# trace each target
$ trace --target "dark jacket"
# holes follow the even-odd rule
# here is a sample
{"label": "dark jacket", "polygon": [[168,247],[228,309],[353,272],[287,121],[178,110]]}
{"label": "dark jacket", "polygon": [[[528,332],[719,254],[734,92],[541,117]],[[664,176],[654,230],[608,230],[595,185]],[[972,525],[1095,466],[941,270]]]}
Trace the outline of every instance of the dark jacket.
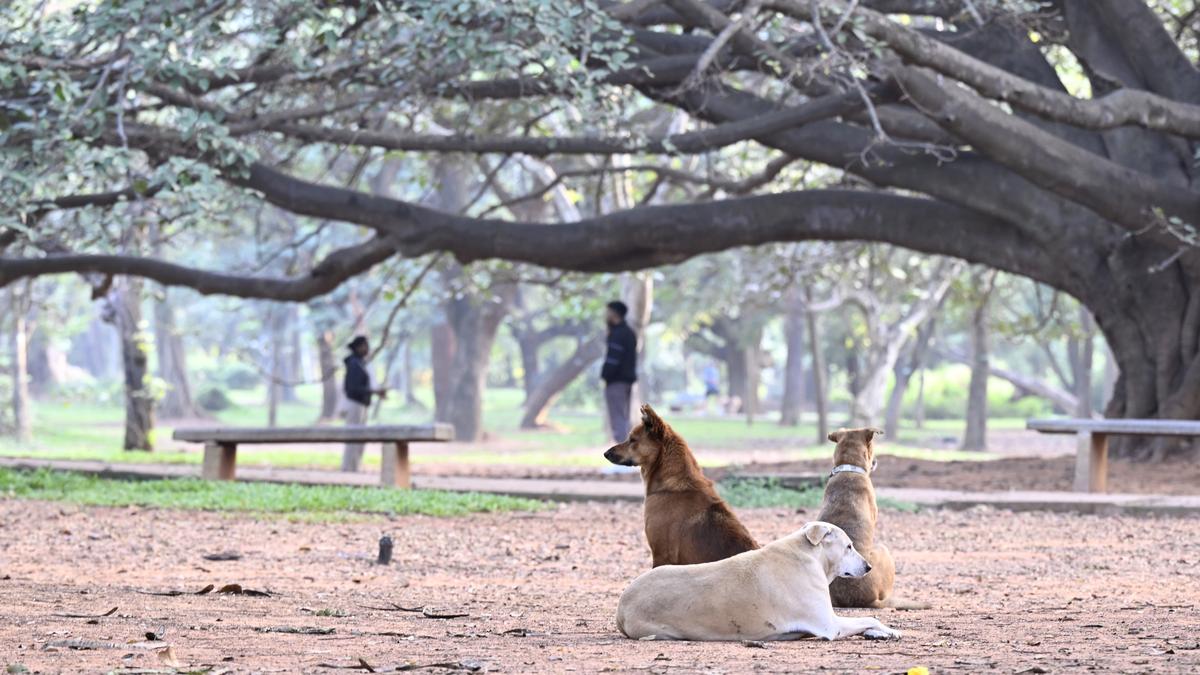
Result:
{"label": "dark jacket", "polygon": [[344,392],[347,398],[368,407],[371,402],[372,394],[370,384],[370,379],[364,360],[357,355],[353,354],[344,359],[346,370],[344,381]]}
{"label": "dark jacket", "polygon": [[632,383],[637,381],[637,340],[635,332],[625,322],[610,327],[607,339],[607,350],[600,377],[607,383],[620,382]]}

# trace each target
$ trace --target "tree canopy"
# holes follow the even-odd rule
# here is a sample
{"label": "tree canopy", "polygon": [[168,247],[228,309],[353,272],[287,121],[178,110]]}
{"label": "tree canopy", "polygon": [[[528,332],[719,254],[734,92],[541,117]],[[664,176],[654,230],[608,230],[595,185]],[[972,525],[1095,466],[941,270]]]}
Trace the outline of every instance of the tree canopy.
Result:
{"label": "tree canopy", "polygon": [[[1037,280],[1079,298],[1096,317],[1122,368],[1110,415],[1200,416],[1200,295],[1198,291],[1196,142],[1200,137],[1200,86],[1193,7],[1173,0],[804,0],[445,1],[335,3],[109,0],[80,6],[17,0],[0,19],[0,125],[4,135],[0,285],[35,275],[79,272],[101,287],[109,275],[136,275],[209,293],[287,300],[310,299],[389,259],[443,252],[460,261],[503,260],[585,272],[639,269],[740,246],[807,239],[880,241],[975,262]],[[455,211],[429,204],[429,167],[452,157],[479,196]],[[253,239],[267,251],[255,267],[223,254],[220,241]],[[262,218],[294,219],[286,237],[257,226]]]}

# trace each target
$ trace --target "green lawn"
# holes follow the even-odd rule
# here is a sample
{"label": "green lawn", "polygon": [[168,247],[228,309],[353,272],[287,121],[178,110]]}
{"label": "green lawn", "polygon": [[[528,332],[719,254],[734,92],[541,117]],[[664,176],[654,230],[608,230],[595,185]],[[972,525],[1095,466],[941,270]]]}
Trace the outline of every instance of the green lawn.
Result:
{"label": "green lawn", "polygon": [[366,514],[455,516],[478,512],[529,511],[545,508],[541,502],[497,495],[426,490],[390,490],[340,486],[315,486],[207,481],[188,479],[141,481],[112,480],[82,474],[41,470],[29,472],[0,469],[0,497],[55,501],[98,506],[144,506],[162,508],[278,514],[307,519],[317,516],[335,520],[354,514]]}
{"label": "green lawn", "polygon": [[[777,480],[770,478],[729,478],[718,484],[720,495],[735,508],[772,508],[781,507],[795,509],[814,509],[820,506],[824,493],[824,487],[813,487],[802,490],[791,489],[780,485]],[[918,509],[916,504],[883,497],[877,499],[878,506],[885,509],[913,512]]]}
{"label": "green lawn", "polygon": [[[518,429],[523,393],[517,389],[491,388],[485,401],[485,426],[491,440],[455,454],[452,461],[464,464],[514,464],[536,466],[606,466],[600,451],[610,445],[599,412],[557,411],[551,417],[554,429],[533,431]],[[0,438],[0,455],[66,459],[92,459],[113,462],[199,463],[200,454],[194,446],[188,451],[165,449],[173,429],[160,426],[156,431],[160,450],[150,453],[122,451],[123,410],[118,406],[88,403],[39,401],[35,408],[34,441],[23,446],[7,438]],[[787,449],[790,459],[822,459],[829,455],[829,443],[817,443],[815,421],[810,414],[799,427],[782,427],[766,418],[749,425],[742,419],[660,411],[699,454],[702,463],[710,465],[717,461],[705,456],[706,451],[733,451],[753,449]],[[882,454],[934,460],[986,459],[988,455],[928,448],[928,439],[961,434],[963,422],[957,420],[929,420],[923,430],[903,430],[897,439],[883,439]],[[251,465],[332,468],[339,464],[339,447],[330,445],[327,451],[296,450],[283,446],[260,446],[242,454],[239,462]],[[242,426],[264,426],[266,422],[265,392],[260,389],[229,392],[235,406],[214,416],[214,423]],[[298,388],[299,401],[281,405],[277,416],[279,425],[307,425],[313,423],[320,396],[318,387],[311,385]],[[390,398],[372,423],[425,423],[431,421],[430,410],[406,409]],[[1021,428],[1024,419],[991,419],[991,429]],[[414,453],[413,460],[416,464],[447,461],[433,453]],[[365,460],[370,467],[378,464],[379,457],[369,452]]]}

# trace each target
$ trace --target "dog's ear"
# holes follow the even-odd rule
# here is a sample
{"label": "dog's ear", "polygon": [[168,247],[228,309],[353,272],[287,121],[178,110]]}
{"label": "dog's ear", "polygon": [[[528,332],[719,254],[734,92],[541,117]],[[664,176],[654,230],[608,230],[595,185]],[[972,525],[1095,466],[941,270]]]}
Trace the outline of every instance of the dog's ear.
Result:
{"label": "dog's ear", "polygon": [[865,431],[866,438],[866,442],[871,442],[875,436],[884,436],[884,431],[880,429],[876,428],[866,428]]}
{"label": "dog's ear", "polygon": [[845,435],[847,430],[845,428],[841,428],[836,431],[830,432],[827,437],[830,442],[839,443]]}
{"label": "dog's ear", "polygon": [[665,424],[649,404],[644,404],[641,406],[642,422],[643,428],[648,435],[655,438],[661,438],[664,434]]}
{"label": "dog's ear", "polygon": [[821,522],[812,522],[805,525],[802,531],[809,543],[815,546],[820,544],[823,539],[833,530],[829,524]]}

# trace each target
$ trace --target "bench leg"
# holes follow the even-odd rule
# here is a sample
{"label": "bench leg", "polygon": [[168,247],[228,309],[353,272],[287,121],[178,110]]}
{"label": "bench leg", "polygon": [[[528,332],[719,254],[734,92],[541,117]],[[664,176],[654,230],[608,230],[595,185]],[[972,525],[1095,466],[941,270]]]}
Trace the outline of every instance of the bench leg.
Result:
{"label": "bench leg", "polygon": [[381,485],[385,487],[391,487],[407,489],[411,488],[411,476],[408,449],[408,444],[404,442],[395,442],[391,443],[385,442],[382,446]]}
{"label": "bench leg", "polygon": [[1106,434],[1081,431],[1077,433],[1077,449],[1074,488],[1076,492],[1105,492],[1106,488],[1108,447]]}
{"label": "bench leg", "polygon": [[236,452],[237,444],[221,443],[209,443],[205,445],[202,469],[202,477],[207,480],[234,480],[235,476]]}

